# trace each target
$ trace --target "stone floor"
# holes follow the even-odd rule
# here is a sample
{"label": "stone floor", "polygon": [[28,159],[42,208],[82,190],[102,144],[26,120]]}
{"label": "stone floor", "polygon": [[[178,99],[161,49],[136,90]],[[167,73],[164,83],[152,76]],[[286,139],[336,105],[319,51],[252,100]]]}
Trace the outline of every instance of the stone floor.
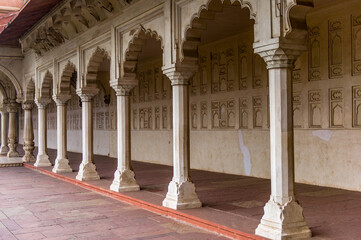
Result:
{"label": "stone floor", "polygon": [[[248,233],[253,234],[263,214],[263,206],[268,201],[270,193],[270,180],[196,170],[191,170],[191,176],[196,185],[198,195],[203,204],[203,208],[181,211],[191,215]],[[361,239],[361,193],[330,188],[301,184],[296,184],[298,199],[304,209],[305,218],[313,233],[313,239]],[[133,161],[133,166],[141,191],[124,194],[152,203],[160,205],[165,196],[168,184],[172,176],[172,167]],[[102,180],[89,182],[94,185],[108,189],[113,178],[113,173],[116,168],[116,159],[103,156],[95,156],[95,162]],[[81,153],[68,153],[72,168],[77,170],[81,160]],[[56,150],[49,150],[49,155],[53,163],[56,156]],[[76,172],[63,175],[73,178],[76,176]]]}
{"label": "stone floor", "polygon": [[216,235],[175,221],[96,193],[22,167],[0,168],[0,239],[5,240],[17,239],[22,240],[51,239],[74,239],[99,240],[104,239],[108,240],[139,239],[226,239]]}

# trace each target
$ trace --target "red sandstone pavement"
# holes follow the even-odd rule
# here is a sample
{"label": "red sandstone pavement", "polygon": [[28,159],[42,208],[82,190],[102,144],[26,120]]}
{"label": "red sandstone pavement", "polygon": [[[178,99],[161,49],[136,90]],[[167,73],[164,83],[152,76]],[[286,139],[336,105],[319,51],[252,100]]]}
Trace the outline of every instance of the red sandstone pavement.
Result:
{"label": "red sandstone pavement", "polygon": [[[181,211],[181,212],[247,233],[253,234],[263,214],[263,206],[268,201],[270,192],[270,180],[196,170],[192,170],[191,174],[197,190],[198,195],[203,204],[203,208]],[[296,184],[298,199],[304,209],[305,218],[313,233],[313,239],[339,239],[348,240],[361,239],[361,193],[330,188],[301,184]],[[160,205],[166,193],[168,184],[172,177],[172,167],[133,161],[133,167],[136,174],[137,181],[141,188],[141,191],[123,194],[154,204]],[[113,173],[116,168],[116,159],[103,156],[94,156],[95,161],[101,180],[88,182],[91,184],[108,190],[113,178]],[[75,173],[61,174],[74,179],[81,160],[81,153],[67,153]],[[49,150],[50,160],[54,162],[56,155],[56,150]],[[51,168],[44,168],[50,171]]]}
{"label": "red sandstone pavement", "polygon": [[0,239],[8,240],[15,239],[24,240],[47,239],[85,239],[89,240],[112,239],[120,240],[127,239],[226,239],[212,233],[206,232],[188,225],[182,224],[150,212],[76,186],[22,167],[0,168]]}

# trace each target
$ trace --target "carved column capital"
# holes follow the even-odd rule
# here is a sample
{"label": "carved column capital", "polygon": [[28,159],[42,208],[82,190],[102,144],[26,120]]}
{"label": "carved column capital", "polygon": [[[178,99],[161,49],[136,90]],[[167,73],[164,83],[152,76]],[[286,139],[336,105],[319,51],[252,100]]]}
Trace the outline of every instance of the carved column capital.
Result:
{"label": "carved column capital", "polygon": [[15,102],[8,104],[7,107],[7,112],[10,113],[16,113],[18,111],[18,107],[17,103],[13,103]]}
{"label": "carved column capital", "polygon": [[191,79],[197,71],[197,67],[199,66],[185,66],[181,65],[183,66],[173,66],[168,68],[164,67],[162,68],[163,74],[167,76],[170,80],[172,85],[189,85]]}
{"label": "carved column capital", "polygon": [[71,99],[71,95],[65,94],[57,94],[59,95],[55,95],[54,94],[53,99],[55,102],[57,106],[65,106],[67,102],[67,101]]}
{"label": "carved column capital", "polygon": [[131,92],[131,90],[136,86],[134,85],[123,85],[119,86],[112,86],[112,87],[115,91],[117,96],[130,96]]}
{"label": "carved column capital", "polygon": [[99,93],[99,89],[97,88],[81,88],[76,90],[77,95],[80,97],[82,102],[88,102],[92,101],[93,98]]}
{"label": "carved column capital", "polygon": [[22,106],[23,110],[32,110],[34,106],[34,103],[31,101],[27,101],[23,102]]}
{"label": "carved column capital", "polygon": [[293,68],[294,64],[297,59],[303,52],[307,50],[306,45],[301,43],[294,43],[291,41],[281,38],[279,39],[272,39],[266,43],[258,44],[260,43],[254,44],[254,52],[259,54],[263,58],[267,65],[267,69],[278,68]]}
{"label": "carved column capital", "polygon": [[47,105],[51,102],[51,99],[49,98],[38,98],[40,99],[35,99],[35,102],[39,109],[46,109]]}

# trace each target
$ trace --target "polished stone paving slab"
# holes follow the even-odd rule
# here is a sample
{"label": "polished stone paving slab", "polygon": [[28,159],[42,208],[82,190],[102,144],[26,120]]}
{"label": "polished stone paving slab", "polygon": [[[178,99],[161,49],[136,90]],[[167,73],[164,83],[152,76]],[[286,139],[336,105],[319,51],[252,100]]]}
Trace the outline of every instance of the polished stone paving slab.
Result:
{"label": "polished stone paving slab", "polygon": [[[196,170],[191,170],[192,179],[196,186],[198,195],[203,204],[202,209],[182,210],[182,212],[244,232],[253,234],[263,214],[263,206],[268,201],[270,193],[270,180]],[[348,240],[361,239],[361,193],[331,188],[302,184],[295,184],[299,202],[303,206],[305,218],[313,233],[313,239],[337,239]],[[137,181],[141,188],[141,191],[124,194],[141,200],[160,205],[166,193],[168,184],[172,177],[172,167],[168,166],[132,161]],[[91,184],[108,190],[116,167],[116,158],[95,155],[94,158],[101,180],[88,182]],[[71,166],[76,172],[61,175],[75,179],[77,169],[81,161],[81,154],[69,152],[68,155]],[[53,163],[57,152],[49,149],[49,156]]]}
{"label": "polished stone paving slab", "polygon": [[7,240],[15,239],[22,240],[51,239],[55,240],[66,239],[106,240],[165,239],[227,239],[225,238],[172,220],[99,194],[25,168],[0,168],[0,239]]}

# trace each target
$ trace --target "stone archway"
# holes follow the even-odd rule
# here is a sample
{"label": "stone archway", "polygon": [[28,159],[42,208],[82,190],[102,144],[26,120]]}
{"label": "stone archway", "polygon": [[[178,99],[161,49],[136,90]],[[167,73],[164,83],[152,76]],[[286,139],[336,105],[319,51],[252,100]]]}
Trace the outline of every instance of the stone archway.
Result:
{"label": "stone archway", "polygon": [[8,69],[1,65],[0,66],[0,71],[4,73],[10,80],[12,84],[15,89],[16,93],[16,97],[19,101],[20,100],[23,98],[23,92],[18,80],[16,78]]}

